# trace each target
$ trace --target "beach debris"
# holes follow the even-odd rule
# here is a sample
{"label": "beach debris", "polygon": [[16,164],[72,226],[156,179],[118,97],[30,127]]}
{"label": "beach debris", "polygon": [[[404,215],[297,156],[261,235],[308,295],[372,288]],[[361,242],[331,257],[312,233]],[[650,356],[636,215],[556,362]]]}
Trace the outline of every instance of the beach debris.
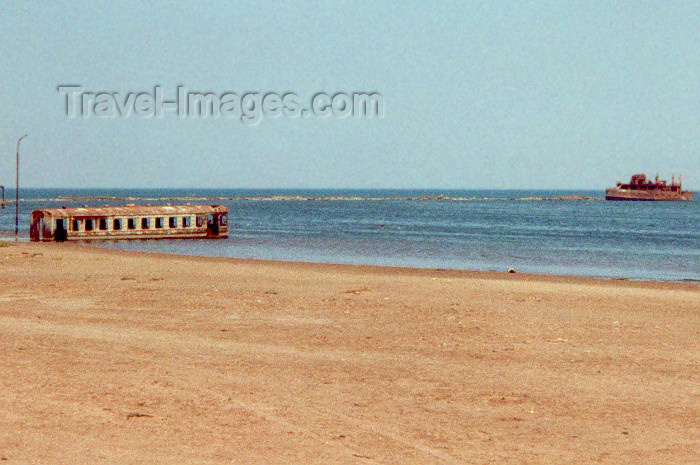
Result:
{"label": "beach debris", "polygon": [[138,412],[131,412],[133,413],[128,413],[126,416],[127,419],[132,418],[152,417],[152,415]]}
{"label": "beach debris", "polygon": [[513,268],[509,268],[507,272],[510,273],[516,273],[515,269]]}
{"label": "beach debris", "polygon": [[43,256],[43,253],[39,252],[29,253],[31,252],[23,252],[25,251],[21,252],[21,255],[25,256],[27,258],[34,258],[39,256]]}
{"label": "beach debris", "polygon": [[363,287],[356,289],[352,289],[344,291],[342,292],[345,294],[353,294],[355,295],[360,294],[364,292],[368,292],[371,290],[367,287]]}

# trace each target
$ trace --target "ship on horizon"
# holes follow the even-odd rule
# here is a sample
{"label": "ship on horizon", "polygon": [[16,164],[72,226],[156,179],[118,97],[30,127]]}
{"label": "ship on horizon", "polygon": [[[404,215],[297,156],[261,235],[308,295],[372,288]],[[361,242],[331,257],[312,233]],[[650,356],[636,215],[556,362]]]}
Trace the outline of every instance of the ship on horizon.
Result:
{"label": "ship on horizon", "polygon": [[631,177],[631,181],[627,184],[618,181],[617,186],[606,190],[605,200],[612,200],[649,201],[691,201],[694,193],[682,190],[682,178],[680,175],[677,183],[674,175],[670,184],[663,180],[659,180],[658,174],[653,182],[647,179],[645,174],[636,174]]}

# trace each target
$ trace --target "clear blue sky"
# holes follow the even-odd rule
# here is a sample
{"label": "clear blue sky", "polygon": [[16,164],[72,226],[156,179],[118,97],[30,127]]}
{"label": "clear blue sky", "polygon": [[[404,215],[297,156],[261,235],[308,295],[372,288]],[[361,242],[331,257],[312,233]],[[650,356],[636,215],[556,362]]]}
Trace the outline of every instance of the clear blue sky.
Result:
{"label": "clear blue sky", "polygon": [[[209,187],[602,188],[639,171],[670,178],[671,173],[683,173],[687,187],[700,189],[700,6],[694,1],[470,2],[219,2],[187,2],[183,7],[167,2],[4,1],[0,6],[0,184],[14,185],[14,143],[21,134],[31,134],[22,144],[22,177],[25,187]],[[302,98],[318,92],[378,91],[384,96],[385,116],[381,119],[348,118],[266,119],[252,127],[235,120],[160,118],[69,119],[64,116],[63,99],[56,89],[59,84],[81,84],[86,90],[124,92],[149,90],[158,83],[171,92],[181,83],[191,90],[297,92]]]}

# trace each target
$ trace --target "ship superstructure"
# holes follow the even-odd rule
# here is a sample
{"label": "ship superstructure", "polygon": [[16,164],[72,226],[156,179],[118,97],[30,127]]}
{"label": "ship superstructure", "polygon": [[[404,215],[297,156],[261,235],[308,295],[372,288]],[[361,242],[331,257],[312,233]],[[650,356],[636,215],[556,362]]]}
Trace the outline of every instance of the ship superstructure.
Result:
{"label": "ship superstructure", "polygon": [[674,175],[670,184],[667,181],[659,180],[658,174],[653,182],[647,179],[645,174],[634,174],[629,183],[618,182],[615,188],[606,189],[606,200],[626,200],[649,201],[691,201],[693,193],[682,190],[682,178],[680,175],[677,182]]}

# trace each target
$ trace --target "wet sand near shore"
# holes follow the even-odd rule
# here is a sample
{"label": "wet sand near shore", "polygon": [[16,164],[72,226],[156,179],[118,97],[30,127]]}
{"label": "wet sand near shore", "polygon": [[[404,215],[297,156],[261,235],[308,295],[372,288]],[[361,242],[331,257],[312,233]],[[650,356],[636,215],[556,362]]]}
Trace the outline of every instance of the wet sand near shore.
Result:
{"label": "wet sand near shore", "polygon": [[308,264],[132,253],[70,244],[0,243],[0,464],[94,463],[137,464],[465,464],[700,463],[700,286],[692,284],[630,282],[513,274]]}

